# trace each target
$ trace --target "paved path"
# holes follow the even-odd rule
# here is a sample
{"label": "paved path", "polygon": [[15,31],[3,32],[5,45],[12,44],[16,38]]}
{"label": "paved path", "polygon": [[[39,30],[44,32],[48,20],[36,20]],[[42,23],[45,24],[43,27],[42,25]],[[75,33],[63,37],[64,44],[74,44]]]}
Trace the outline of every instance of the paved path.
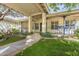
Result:
{"label": "paved path", "polygon": [[73,38],[69,37],[71,38],[63,38],[66,40],[72,41],[79,42],[79,39],[77,38]]}
{"label": "paved path", "polygon": [[7,45],[1,46],[0,47],[0,56],[10,56],[14,55],[19,52],[28,47],[35,43],[41,39],[41,36],[38,34],[34,34],[32,35],[27,37],[27,39],[26,39],[12,43]]}

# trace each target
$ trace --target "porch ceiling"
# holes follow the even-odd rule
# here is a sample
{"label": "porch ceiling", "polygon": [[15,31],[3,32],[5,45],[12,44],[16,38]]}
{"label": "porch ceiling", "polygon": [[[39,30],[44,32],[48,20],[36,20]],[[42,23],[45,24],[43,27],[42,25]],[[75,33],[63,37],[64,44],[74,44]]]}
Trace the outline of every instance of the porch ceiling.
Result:
{"label": "porch ceiling", "polygon": [[43,4],[37,3],[6,3],[4,4],[11,8],[15,9],[15,10],[20,12],[27,16],[34,14],[43,12],[47,12],[46,9],[45,9]]}

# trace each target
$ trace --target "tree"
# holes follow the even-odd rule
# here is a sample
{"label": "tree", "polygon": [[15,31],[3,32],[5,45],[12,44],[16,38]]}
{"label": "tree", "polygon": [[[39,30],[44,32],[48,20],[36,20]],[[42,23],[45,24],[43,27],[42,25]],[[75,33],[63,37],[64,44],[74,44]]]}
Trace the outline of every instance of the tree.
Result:
{"label": "tree", "polygon": [[47,5],[50,6],[53,10],[57,12],[59,9],[60,11],[60,7],[57,5],[63,5],[66,10],[67,8],[67,11],[70,11],[78,6],[79,6],[79,4],[77,3],[51,3]]}
{"label": "tree", "polygon": [[5,10],[3,14],[0,14],[0,20],[3,20],[4,16],[10,11],[10,9],[6,9],[8,10]]}

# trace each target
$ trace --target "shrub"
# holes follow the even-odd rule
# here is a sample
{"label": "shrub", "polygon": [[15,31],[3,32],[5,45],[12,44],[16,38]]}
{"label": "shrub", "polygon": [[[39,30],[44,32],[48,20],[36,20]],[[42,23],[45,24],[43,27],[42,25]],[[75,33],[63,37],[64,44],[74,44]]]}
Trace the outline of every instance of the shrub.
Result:
{"label": "shrub", "polygon": [[75,32],[75,37],[76,35],[79,39],[79,30],[78,28]]}
{"label": "shrub", "polygon": [[8,38],[7,35],[0,33],[0,39],[2,39],[6,40]]}
{"label": "shrub", "polygon": [[12,31],[13,35],[14,34],[21,32],[18,30],[13,28]]}
{"label": "shrub", "polygon": [[30,35],[34,33],[32,32],[30,33],[26,32],[26,35]]}
{"label": "shrub", "polygon": [[47,33],[40,33],[41,36],[46,37],[53,37],[51,33],[49,32],[45,32]]}
{"label": "shrub", "polygon": [[29,35],[33,34],[33,32],[29,33],[27,32],[23,33],[25,32],[21,32],[17,35],[20,36],[21,36],[25,38],[28,34]]}
{"label": "shrub", "polygon": [[2,39],[4,35],[0,33],[0,39]]}

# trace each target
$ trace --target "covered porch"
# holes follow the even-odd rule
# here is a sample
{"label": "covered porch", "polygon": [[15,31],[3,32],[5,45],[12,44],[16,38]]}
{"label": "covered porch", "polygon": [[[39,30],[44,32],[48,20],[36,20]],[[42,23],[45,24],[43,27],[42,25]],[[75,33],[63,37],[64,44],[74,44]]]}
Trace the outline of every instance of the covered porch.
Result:
{"label": "covered porch", "polygon": [[30,21],[28,19],[28,26],[29,24],[28,29],[28,31],[31,32],[44,32],[42,33],[48,32],[56,34],[60,34],[64,35],[62,34],[69,35],[74,35],[75,31],[75,30],[79,29],[79,24],[78,26],[79,20],[79,14],[75,13],[77,14],[73,14],[71,13],[70,15],[66,15],[65,20],[63,16],[64,15],[56,15],[49,17],[49,15],[47,15],[44,13],[39,13],[39,14],[35,16],[31,16],[31,17],[30,19],[29,17]]}
{"label": "covered porch", "polygon": [[[38,3],[34,4],[33,3],[31,4],[4,4],[10,7],[15,9],[16,10],[20,11],[21,12],[25,15],[28,16],[28,20],[21,25],[26,28],[27,32],[31,33],[32,32],[44,32],[42,33],[48,32],[56,34],[64,34],[62,35],[66,34],[69,35],[74,34],[74,32],[77,28],[78,30],[78,24],[79,14],[78,16],[79,11],[77,10],[69,12],[63,12],[52,14],[48,14],[48,8],[46,4],[41,4],[43,3],[36,4]],[[26,7],[27,8],[24,7],[25,5]]]}

